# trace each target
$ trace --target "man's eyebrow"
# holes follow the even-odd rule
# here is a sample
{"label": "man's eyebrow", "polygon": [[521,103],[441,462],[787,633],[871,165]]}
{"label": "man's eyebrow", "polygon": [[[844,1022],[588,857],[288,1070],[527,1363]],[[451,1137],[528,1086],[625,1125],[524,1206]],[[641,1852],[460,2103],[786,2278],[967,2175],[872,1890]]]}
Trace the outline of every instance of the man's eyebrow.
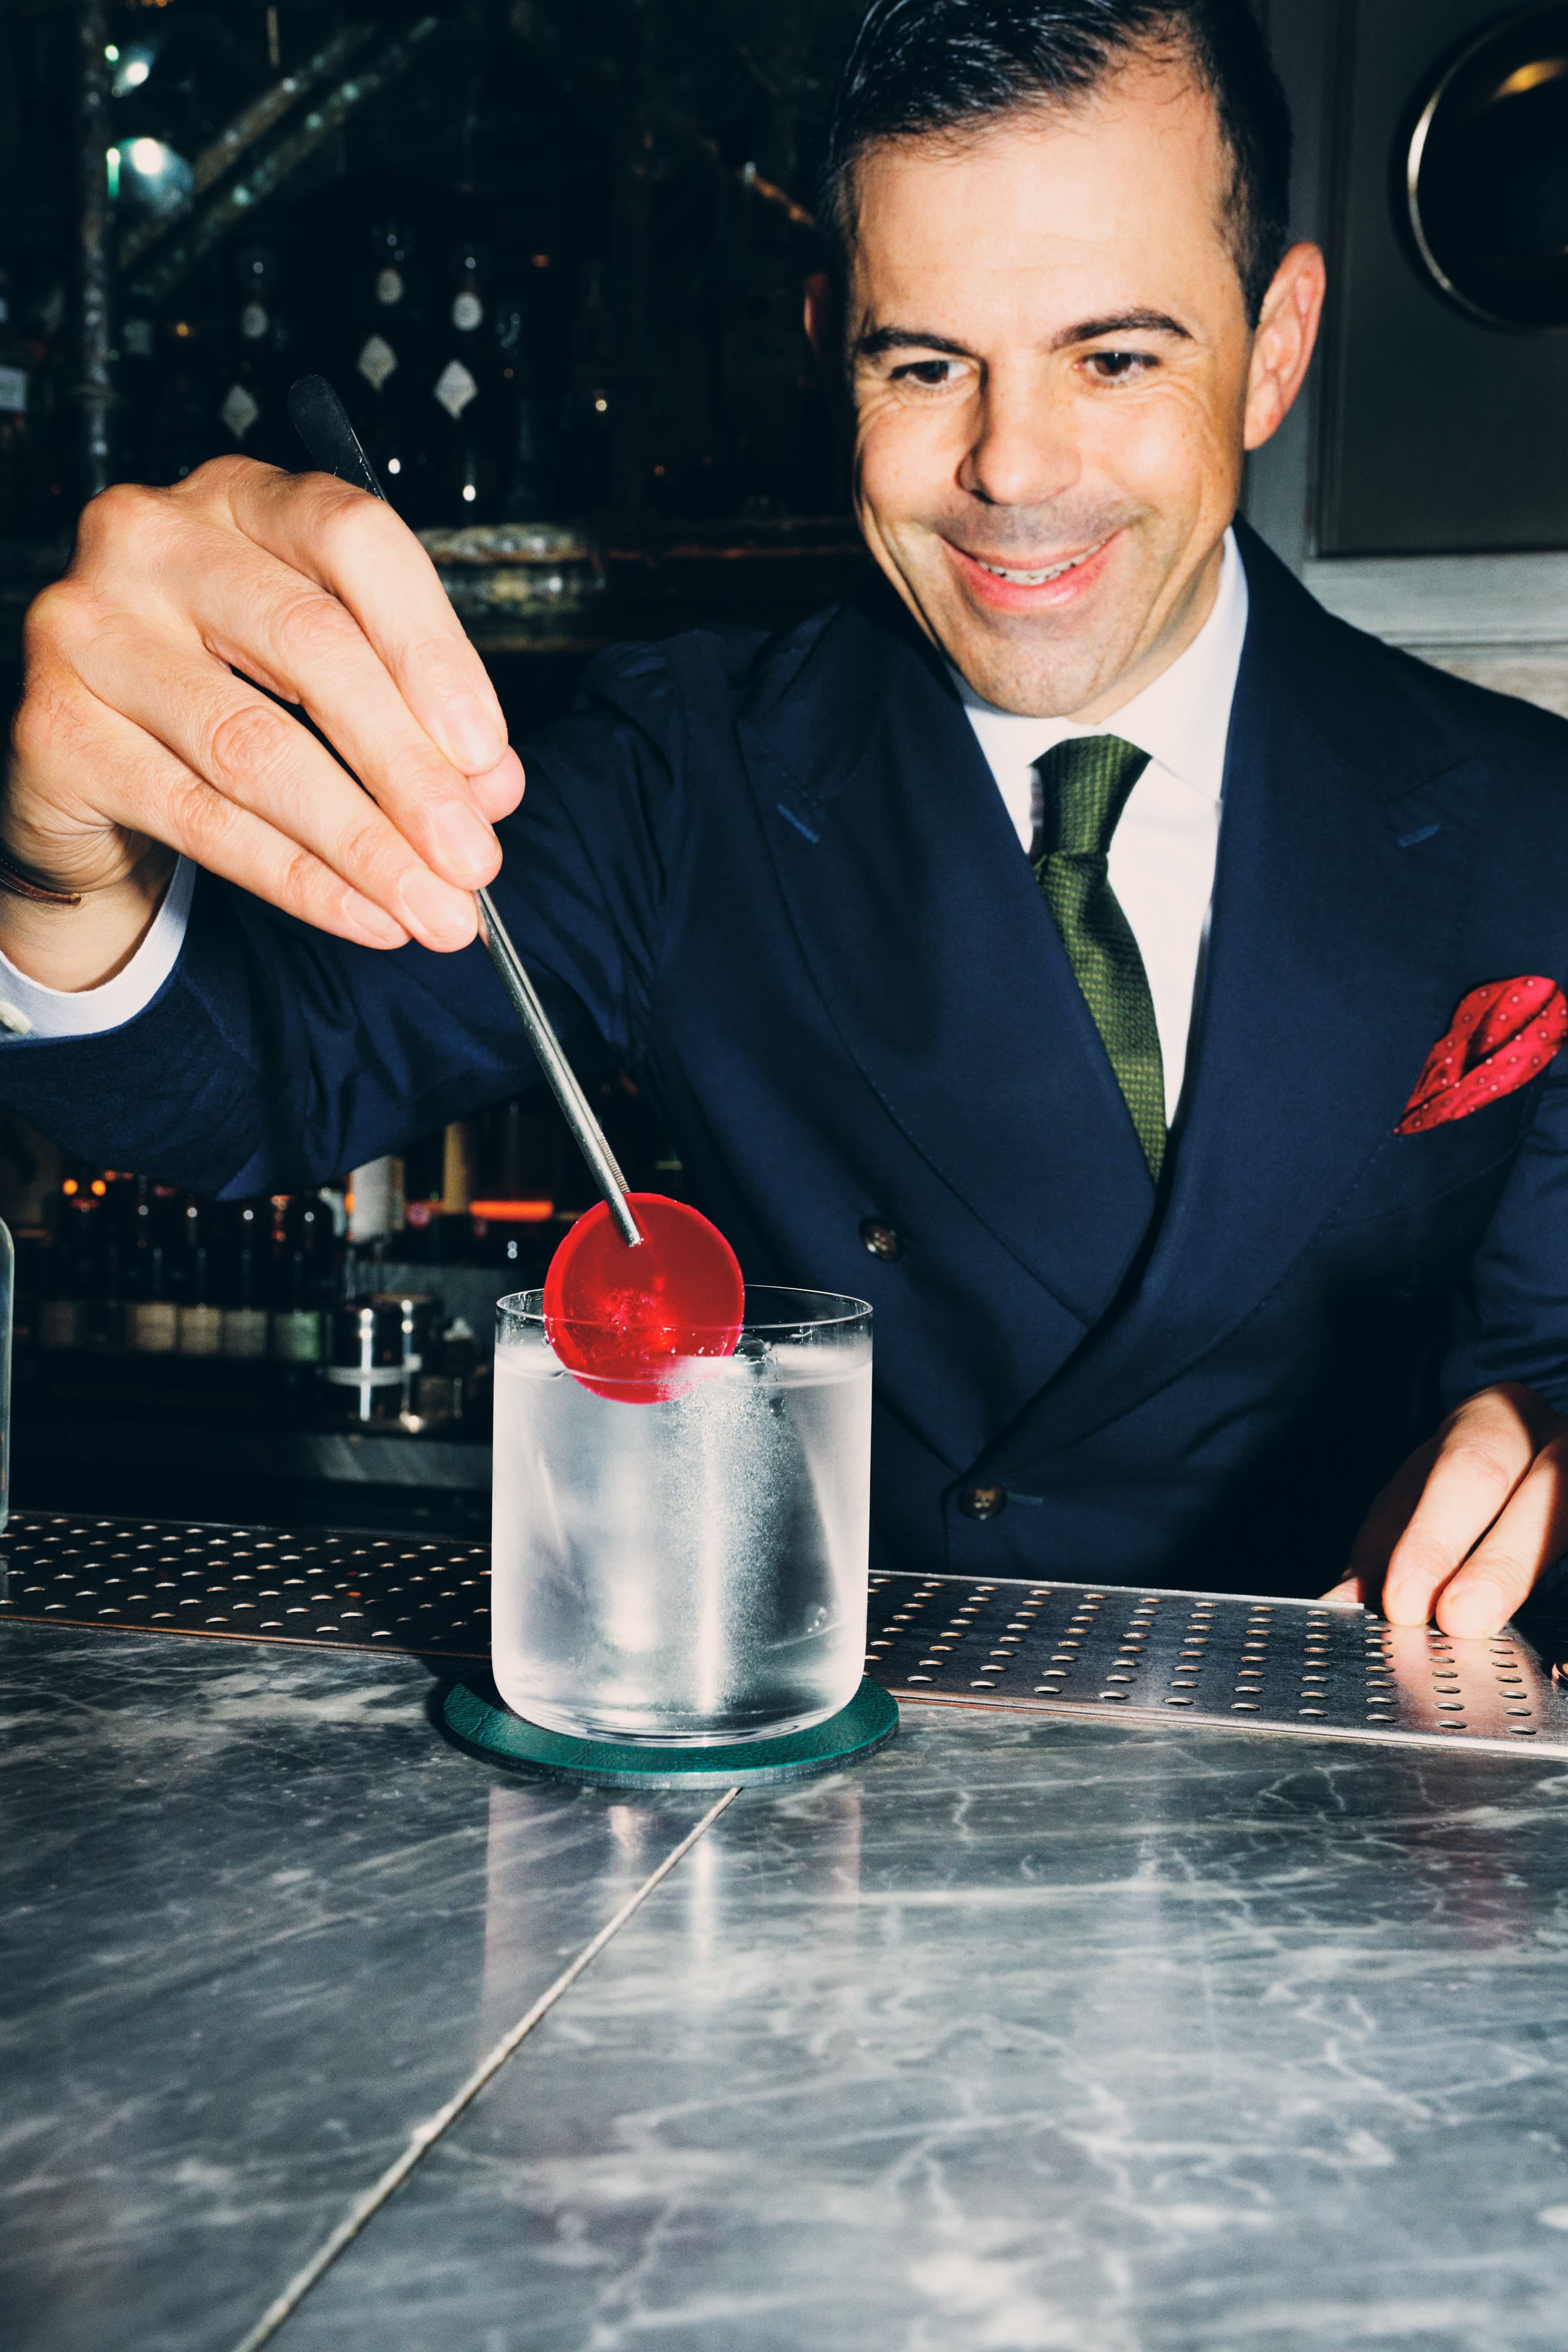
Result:
{"label": "man's eyebrow", "polygon": [[[1170,315],[1151,310],[1134,310],[1120,314],[1081,321],[1052,338],[1051,350],[1063,351],[1115,334],[1134,332],[1165,334],[1185,341],[1195,340],[1189,331]],[[855,341],[854,355],[868,359],[902,350],[922,350],[967,359],[976,356],[970,348],[949,337],[890,324],[865,332]]]}
{"label": "man's eyebrow", "polygon": [[1061,351],[1115,334],[1132,332],[1163,333],[1186,341],[1195,340],[1190,331],[1170,315],[1149,310],[1134,310],[1121,314],[1086,320],[1062,331],[1053,339],[1051,349]]}
{"label": "man's eyebrow", "polygon": [[854,347],[856,356],[873,358],[895,350],[921,349],[963,358],[974,357],[973,352],[960,342],[937,334],[891,325],[866,331],[857,339]]}

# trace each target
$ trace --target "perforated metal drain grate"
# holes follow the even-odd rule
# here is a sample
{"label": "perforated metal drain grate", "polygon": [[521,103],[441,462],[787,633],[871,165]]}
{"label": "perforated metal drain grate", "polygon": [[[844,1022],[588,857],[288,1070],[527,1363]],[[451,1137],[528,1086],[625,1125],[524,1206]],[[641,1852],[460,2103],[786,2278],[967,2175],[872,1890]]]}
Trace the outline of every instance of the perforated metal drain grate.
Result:
{"label": "perforated metal drain grate", "polygon": [[[1514,1626],[1490,1642],[1460,1643],[1433,1630],[1390,1627],[1352,1607],[1063,1584],[892,1576],[873,1579],[866,1671],[894,1695],[913,1700],[1170,1723],[1173,1717],[1241,1728],[1388,1741],[1568,1750],[1568,1692],[1552,1660]],[[16,1513],[0,1542],[0,1621],[37,1622],[482,1659],[489,1650],[489,1547],[472,1543]]]}
{"label": "perforated metal drain grate", "polygon": [[93,1626],[402,1650],[468,1659],[488,1657],[489,1549],[484,1545],[313,1532],[301,1536],[273,1528],[246,1529],[54,1515],[14,1514],[0,1545],[0,1619],[42,1620]]}
{"label": "perforated metal drain grate", "polygon": [[1168,1722],[1176,1716],[1234,1727],[1392,1741],[1568,1749],[1568,1696],[1553,1666],[1511,1625],[1492,1641],[1459,1642],[1432,1629],[1389,1626],[1355,1607],[1061,1584],[987,1583],[889,1576],[873,1579],[867,1670],[901,1697]]}

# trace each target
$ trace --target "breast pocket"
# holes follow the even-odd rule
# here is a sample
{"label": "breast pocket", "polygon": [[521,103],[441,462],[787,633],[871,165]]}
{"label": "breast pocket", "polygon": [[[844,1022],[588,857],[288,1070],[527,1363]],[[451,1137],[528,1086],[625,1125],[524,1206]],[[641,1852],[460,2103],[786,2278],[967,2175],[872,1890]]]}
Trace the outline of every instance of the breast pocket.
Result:
{"label": "breast pocket", "polygon": [[[1414,1136],[1389,1136],[1330,1223],[1337,1230],[1395,1221],[1420,1223],[1426,1214],[1437,1218],[1450,1198],[1474,1186],[1499,1192],[1518,1150],[1533,1108],[1534,1087],[1518,1095],[1493,1103],[1470,1116]],[[1495,1184],[1483,1188],[1488,1176],[1495,1176]]]}

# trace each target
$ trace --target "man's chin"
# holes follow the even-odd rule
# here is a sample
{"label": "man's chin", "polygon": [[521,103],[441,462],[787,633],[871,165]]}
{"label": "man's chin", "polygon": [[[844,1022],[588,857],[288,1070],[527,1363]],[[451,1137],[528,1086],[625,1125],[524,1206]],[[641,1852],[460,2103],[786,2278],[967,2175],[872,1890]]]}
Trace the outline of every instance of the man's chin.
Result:
{"label": "man's chin", "polygon": [[1070,717],[1110,692],[1127,659],[1124,583],[1127,533],[1119,530],[1065,577],[1069,587],[1049,582],[1031,593],[1028,583],[999,582],[944,540],[923,552],[922,563],[903,573],[905,592],[933,638],[977,694],[998,709],[1040,718]]}
{"label": "man's chin", "polygon": [[998,625],[994,617],[976,614],[959,605],[934,614],[934,632],[946,656],[978,696],[998,709],[1039,718],[1071,717],[1100,698],[1113,684],[1125,660],[1124,648],[1085,640],[1082,631],[1047,630],[1038,622]]}

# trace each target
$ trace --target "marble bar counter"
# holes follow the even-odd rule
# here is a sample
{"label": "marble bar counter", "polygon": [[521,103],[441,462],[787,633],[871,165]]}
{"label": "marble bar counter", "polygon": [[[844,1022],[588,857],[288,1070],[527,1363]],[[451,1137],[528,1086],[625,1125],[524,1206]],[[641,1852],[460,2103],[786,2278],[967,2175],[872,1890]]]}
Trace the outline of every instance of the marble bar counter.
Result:
{"label": "marble bar counter", "polygon": [[[1568,1773],[1560,1756],[1423,1749],[905,1704],[900,1737],[862,1769],[779,1790],[625,1797],[508,1779],[454,1748],[434,1727],[434,1664],[412,1656],[16,1622],[1,1629],[0,2345],[20,2352],[1561,2352],[1568,2317]],[[461,2086],[510,2044],[483,2089],[454,2116]]]}

